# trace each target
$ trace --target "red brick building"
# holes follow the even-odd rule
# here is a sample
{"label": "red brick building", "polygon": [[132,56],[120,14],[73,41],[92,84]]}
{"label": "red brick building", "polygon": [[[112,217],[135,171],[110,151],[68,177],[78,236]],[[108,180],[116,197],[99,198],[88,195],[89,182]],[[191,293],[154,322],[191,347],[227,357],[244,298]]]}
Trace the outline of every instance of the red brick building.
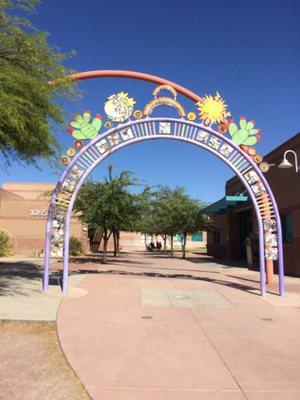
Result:
{"label": "red brick building", "polygon": [[[213,232],[208,233],[207,244],[208,253],[216,257],[234,260],[246,260],[246,238],[250,238],[252,254],[255,262],[258,258],[258,230],[256,220],[250,201],[236,202],[226,200],[226,196],[234,196],[242,194],[247,195],[246,191],[238,177],[234,177],[226,182],[225,191],[225,197],[217,202],[209,206],[207,210],[214,214],[215,228]],[[272,165],[270,169],[265,175],[270,185],[278,205],[282,221],[284,249],[285,270],[288,275],[300,276],[300,173],[296,173],[295,168],[282,169],[278,167],[283,158],[284,152],[289,149],[295,151],[300,157],[300,132],[266,155],[263,159]],[[289,155],[286,157],[294,164],[293,158]]]}

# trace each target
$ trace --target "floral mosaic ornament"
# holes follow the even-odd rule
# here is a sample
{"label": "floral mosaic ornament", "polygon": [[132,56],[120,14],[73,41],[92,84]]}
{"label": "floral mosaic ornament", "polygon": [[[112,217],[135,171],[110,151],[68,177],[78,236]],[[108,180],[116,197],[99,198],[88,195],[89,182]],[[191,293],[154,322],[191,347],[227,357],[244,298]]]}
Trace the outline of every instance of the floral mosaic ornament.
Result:
{"label": "floral mosaic ornament", "polygon": [[247,122],[245,117],[240,117],[239,126],[233,122],[235,120],[230,120],[228,124],[228,131],[233,141],[238,145],[252,146],[256,144],[257,142],[261,140],[260,134],[261,130],[254,128],[255,121],[251,120],[252,121]]}
{"label": "floral mosaic ornament", "polygon": [[[253,159],[256,164],[262,164],[263,158],[261,155],[257,154],[255,148],[253,147],[257,142],[261,140],[261,129],[254,128],[255,121],[251,120],[247,122],[246,118],[243,116],[241,116],[238,124],[235,123],[233,119],[226,121],[219,125],[219,132],[225,133],[228,130],[229,133],[233,142],[240,146],[241,149]],[[262,169],[263,172],[267,172],[269,168],[266,167],[267,163]],[[223,127],[220,126],[223,125]]]}
{"label": "floral mosaic ornament", "polygon": [[80,150],[83,146],[83,140],[92,140],[97,136],[102,125],[102,118],[100,114],[97,114],[91,122],[91,115],[90,111],[86,110],[82,115],[78,114],[74,115],[74,120],[69,124],[69,128],[67,131],[72,137],[76,139],[74,142],[74,148],[69,148],[67,151],[67,155],[62,156],[60,160],[61,164],[67,165],[71,162],[70,158],[74,157],[76,153],[76,150]]}
{"label": "floral mosaic ornament", "polygon": [[128,93],[121,92],[116,94],[111,95],[105,102],[104,109],[109,119],[115,122],[123,122],[128,119],[129,119],[132,114],[134,106],[137,102],[132,98],[128,97]]}
{"label": "floral mosaic ornament", "polygon": [[[65,155],[60,158],[63,165],[68,165],[78,150],[84,146],[83,140],[93,140],[99,133],[102,123],[107,130],[113,126],[113,122],[121,123],[127,120],[132,116],[137,120],[150,116],[155,108],[162,105],[169,106],[177,110],[180,117],[193,121],[197,118],[196,112],[190,111],[186,113],[183,107],[177,100],[177,92],[171,85],[159,85],[153,91],[154,99],[147,103],[144,110],[134,110],[135,100],[122,91],[112,95],[107,98],[104,104],[104,109],[108,118],[102,122],[102,118],[98,113],[92,121],[90,111],[85,111],[82,115],[76,114],[67,132],[75,139],[73,147],[68,149]],[[261,130],[254,127],[255,121],[247,121],[245,117],[240,117],[239,123],[235,123],[233,119],[226,119],[232,115],[227,109],[227,105],[219,93],[217,91],[215,96],[210,95],[206,95],[199,100],[196,104],[200,118],[205,125],[210,126],[217,123],[217,128],[220,133],[224,134],[228,133],[232,141],[251,157],[263,173],[267,172],[270,168],[269,164],[263,161],[263,157],[257,153],[253,146],[262,139],[260,135]],[[160,133],[167,134],[171,134],[167,128],[167,123],[160,123]],[[200,134],[196,140],[206,143],[208,138],[207,133]],[[210,141],[209,146],[215,149],[219,148],[220,143],[215,143]],[[232,151],[225,148],[222,154],[228,157]],[[160,95],[161,90],[171,93],[170,97]]]}
{"label": "floral mosaic ornament", "polygon": [[231,116],[230,112],[227,111],[227,106],[221,96],[217,91],[216,94],[213,98],[211,95],[207,95],[200,100],[200,101],[196,103],[199,113],[200,117],[205,125],[211,125],[215,123],[221,123],[226,120],[227,117]]}
{"label": "floral mosaic ornament", "polygon": [[233,142],[237,144],[244,152],[250,156],[264,173],[268,171],[270,167],[268,163],[263,162],[263,157],[257,154],[255,148],[253,147],[257,142],[261,140],[261,130],[254,127],[255,121],[252,120],[247,122],[245,117],[240,117],[239,124],[235,124],[233,119],[227,120],[227,119],[231,114],[227,110],[227,106],[217,91],[215,96],[207,95],[204,97],[196,104],[198,108],[200,117],[205,125],[211,125],[217,123],[218,125],[218,131],[223,134],[229,133]]}
{"label": "floral mosaic ornament", "polygon": [[70,127],[68,131],[74,138],[78,140],[93,139],[97,136],[102,124],[102,118],[100,114],[96,115],[92,122],[90,122],[91,118],[90,111],[85,111],[82,116],[79,114],[75,115],[74,120],[70,123]]}

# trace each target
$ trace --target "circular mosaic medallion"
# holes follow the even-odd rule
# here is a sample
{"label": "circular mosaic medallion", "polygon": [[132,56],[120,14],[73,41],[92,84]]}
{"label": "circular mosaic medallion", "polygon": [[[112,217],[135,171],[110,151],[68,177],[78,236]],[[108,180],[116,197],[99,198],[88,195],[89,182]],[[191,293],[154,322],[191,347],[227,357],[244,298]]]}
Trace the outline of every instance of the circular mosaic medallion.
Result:
{"label": "circular mosaic medallion", "polygon": [[133,114],[134,118],[137,119],[141,119],[143,116],[143,114],[141,110],[135,110]]}
{"label": "circular mosaic medallion", "polygon": [[63,155],[60,159],[60,163],[64,165],[66,165],[70,163],[70,159],[69,157],[64,155],[64,157]]}
{"label": "circular mosaic medallion", "polygon": [[253,157],[254,162],[258,164],[262,163],[263,159],[263,157],[261,155],[257,154]]}
{"label": "circular mosaic medallion", "polygon": [[74,157],[74,156],[76,152],[74,148],[69,148],[67,151],[67,155],[70,157]]}
{"label": "circular mosaic medallion", "polygon": [[83,142],[80,140],[76,140],[74,143],[75,148],[77,149],[81,149],[83,146]]}
{"label": "circular mosaic medallion", "polygon": [[189,112],[187,115],[188,120],[193,121],[196,119],[196,114],[193,112]]}
{"label": "circular mosaic medallion", "polygon": [[112,123],[111,122],[107,120],[108,121],[105,121],[104,125],[106,129],[108,129],[112,127]]}
{"label": "circular mosaic medallion", "polygon": [[225,123],[220,123],[218,126],[218,132],[224,134],[226,133],[228,129],[228,125]]}
{"label": "circular mosaic medallion", "polygon": [[248,147],[247,152],[247,153],[249,156],[254,158],[256,156],[256,152],[255,148],[251,147]]}
{"label": "circular mosaic medallion", "polygon": [[259,166],[260,170],[264,173],[268,172],[270,168],[270,166],[267,162],[263,162],[259,164]]}

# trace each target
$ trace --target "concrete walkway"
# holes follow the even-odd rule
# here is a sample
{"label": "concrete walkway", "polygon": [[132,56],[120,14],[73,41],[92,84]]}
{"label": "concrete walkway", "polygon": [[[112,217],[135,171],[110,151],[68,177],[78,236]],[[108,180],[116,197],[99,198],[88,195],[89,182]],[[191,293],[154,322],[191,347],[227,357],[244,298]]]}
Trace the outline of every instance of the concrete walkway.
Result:
{"label": "concrete walkway", "polygon": [[[206,258],[185,261],[148,254],[129,254],[104,268],[95,262],[80,265],[80,272],[88,274],[78,286],[88,292],[86,296],[78,298],[64,298],[59,307],[57,324],[59,339],[67,359],[94,400],[220,400],[262,400],[266,399],[279,400],[300,399],[300,308],[289,306],[289,301],[280,299],[275,294],[263,299],[257,295],[258,290],[257,273],[237,268],[227,268]],[[294,305],[299,301],[299,280],[293,280],[292,288]],[[79,269],[75,263],[70,269]]]}
{"label": "concrete walkway", "polygon": [[70,276],[68,294],[63,295],[60,287],[56,281],[56,285],[50,285],[47,293],[42,292],[43,260],[17,260],[13,259],[1,260],[0,269],[0,320],[27,321],[55,321],[58,306],[63,297],[75,297],[84,296],[88,293],[83,289],[77,287],[78,283],[85,277],[81,274]]}

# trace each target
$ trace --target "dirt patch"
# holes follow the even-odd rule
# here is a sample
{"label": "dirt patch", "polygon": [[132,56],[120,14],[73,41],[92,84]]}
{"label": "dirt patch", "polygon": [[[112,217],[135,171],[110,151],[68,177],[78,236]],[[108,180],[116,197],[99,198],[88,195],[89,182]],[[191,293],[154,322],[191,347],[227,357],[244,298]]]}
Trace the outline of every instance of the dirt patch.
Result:
{"label": "dirt patch", "polygon": [[56,326],[54,322],[29,322],[1,321],[0,326],[0,399],[3,400],[51,400],[85,400],[90,398],[64,357],[56,333]]}

